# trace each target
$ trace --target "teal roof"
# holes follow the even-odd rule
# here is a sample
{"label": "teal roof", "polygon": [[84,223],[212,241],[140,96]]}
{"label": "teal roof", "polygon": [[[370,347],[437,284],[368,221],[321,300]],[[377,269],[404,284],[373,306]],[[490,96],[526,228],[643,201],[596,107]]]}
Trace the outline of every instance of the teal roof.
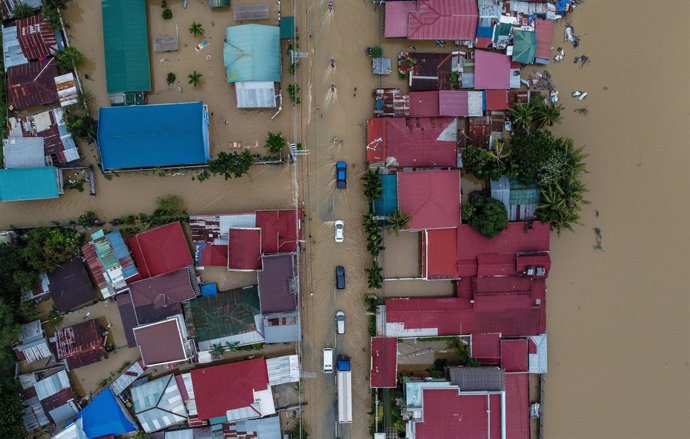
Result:
{"label": "teal roof", "polygon": [[280,39],[291,39],[295,37],[295,20],[294,16],[282,16],[280,19]]}
{"label": "teal roof", "polygon": [[281,78],[280,41],[280,28],[276,26],[271,26],[256,24],[247,24],[227,28],[224,46],[224,62],[226,69],[227,79],[229,83],[244,81],[261,81],[280,82]]}
{"label": "teal roof", "polygon": [[107,93],[146,91],[151,91],[151,83],[146,6],[146,0],[102,0],[103,33],[107,83]]}
{"label": "teal roof", "polygon": [[509,205],[516,205],[539,204],[540,196],[540,190],[537,184],[532,183],[530,184],[525,184],[516,178],[510,178],[510,186]]}
{"label": "teal roof", "polygon": [[208,4],[211,8],[228,7],[230,6],[230,0],[208,0]]}
{"label": "teal roof", "polygon": [[514,30],[514,47],[512,57],[513,61],[525,64],[530,64],[534,62],[535,58],[537,43],[537,39],[536,32],[521,30]]}
{"label": "teal roof", "polygon": [[60,194],[59,190],[57,168],[53,167],[40,167],[36,168],[27,168],[5,169],[0,170],[0,201],[19,201],[48,199],[57,198]]}

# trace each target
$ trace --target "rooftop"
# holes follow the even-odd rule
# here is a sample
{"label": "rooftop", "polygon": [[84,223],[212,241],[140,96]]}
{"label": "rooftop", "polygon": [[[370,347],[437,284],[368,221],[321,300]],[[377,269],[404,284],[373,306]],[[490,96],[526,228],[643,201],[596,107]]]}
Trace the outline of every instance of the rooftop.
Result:
{"label": "rooftop", "polygon": [[457,248],[457,228],[443,229],[425,230],[422,239],[422,273],[425,279],[458,279]]}
{"label": "rooftop", "polygon": [[43,19],[40,13],[29,17],[17,20],[16,22],[17,28],[17,37],[23,53],[28,60],[42,60],[53,54],[59,49],[63,48],[62,41],[58,42],[57,31],[50,28],[47,21]]}
{"label": "rooftop", "polygon": [[393,337],[371,337],[371,355],[370,386],[373,388],[395,388],[397,385],[397,338]]}
{"label": "rooftop", "polygon": [[10,67],[7,72],[7,93],[8,103],[13,110],[21,110],[36,106],[55,103],[59,101],[57,90],[54,79],[58,74],[56,60],[52,58],[46,61],[35,61],[20,65]]}
{"label": "rooftop", "polygon": [[417,12],[409,12],[407,37],[411,40],[474,40],[477,31],[478,17],[477,0],[418,0],[417,5]]}
{"label": "rooftop", "polygon": [[398,190],[399,210],[411,217],[407,228],[411,230],[450,228],[457,227],[460,222],[460,175],[458,171],[446,170],[435,170],[431,171],[398,172]]}
{"label": "rooftop", "polygon": [[501,340],[501,367],[507,372],[528,372],[528,349],[529,347],[527,339],[521,338],[523,339],[507,339]]}
{"label": "rooftop", "polygon": [[448,369],[451,383],[458,386],[461,392],[473,392],[486,391],[499,392],[505,390],[505,371],[497,367],[451,367]]}
{"label": "rooftop", "polygon": [[302,226],[301,222],[302,214],[302,209],[274,209],[270,210],[262,210],[256,211],[256,227],[260,228],[262,232],[261,241],[261,248],[262,254],[285,253],[291,253],[296,251],[298,241],[302,239]]}
{"label": "rooftop", "polygon": [[[192,299],[196,296],[195,285],[198,289],[196,282],[196,275],[186,267],[175,271],[134,282],[128,285],[139,324],[152,323],[174,315],[182,313],[181,303]],[[194,284],[191,283],[194,278]]]}
{"label": "rooftop", "polygon": [[172,374],[132,387],[130,391],[132,403],[137,417],[145,432],[152,432],[165,429],[173,425],[178,424],[187,420],[187,413],[186,408],[176,381]]}
{"label": "rooftop", "polygon": [[82,246],[82,252],[89,268],[104,298],[110,297],[117,292],[126,288],[126,280],[131,279],[138,275],[137,269],[120,232],[116,230],[108,233],[99,230],[91,235],[92,240]]}
{"label": "rooftop", "polygon": [[158,365],[182,362],[188,360],[192,355],[191,349],[186,338],[186,329],[181,315],[176,315],[165,320],[133,328],[134,336],[140,349],[143,362],[146,367]]}
{"label": "rooftop", "polygon": [[53,300],[56,310],[63,312],[67,312],[80,306],[95,301],[97,297],[89,276],[81,258],[77,257],[61,265],[53,272],[48,274],[48,278],[50,283],[50,295]]}
{"label": "rooftop", "polygon": [[283,254],[281,255],[265,255],[262,257],[263,269],[257,272],[259,295],[262,313],[268,313],[294,311],[296,308],[296,300],[294,292],[295,272],[295,267],[294,254]]}
{"label": "rooftop", "polygon": [[266,343],[287,343],[299,341],[301,336],[300,331],[299,317],[296,311],[291,312],[263,314],[263,331]]}
{"label": "rooftop", "polygon": [[392,38],[407,37],[408,33],[408,17],[410,12],[415,12],[417,7],[415,2],[399,1],[393,2],[385,2],[385,15],[384,38]]}
{"label": "rooftop", "polygon": [[101,328],[96,320],[88,320],[88,321],[60,329],[56,333],[56,346],[57,358],[60,360],[66,360],[69,369],[74,369],[97,362],[108,357],[104,345],[105,338],[101,333]]}
{"label": "rooftop", "polygon": [[409,92],[409,115],[413,117],[439,117],[439,91],[421,91],[419,92]]}
{"label": "rooftop", "polygon": [[137,234],[128,240],[129,246],[141,277],[145,278],[175,271],[192,265],[193,261],[182,226],[178,221]]}
{"label": "rooftop", "polygon": [[226,28],[223,54],[228,83],[247,81],[262,81],[281,82],[280,30],[279,26],[270,26],[259,24],[244,24]]}
{"label": "rooftop", "polygon": [[511,61],[509,57],[503,54],[481,50],[475,50],[474,89],[495,89],[506,90],[510,89],[510,77]]}
{"label": "rooftop", "polygon": [[228,269],[232,271],[253,271],[261,268],[261,237],[262,239],[261,229],[257,228],[231,228],[228,233],[229,237],[228,252]]}
{"label": "rooftop", "polygon": [[18,168],[28,168],[41,167],[45,166],[44,139],[40,137],[12,137],[3,140],[3,160],[5,168],[9,169]]}
{"label": "rooftop", "polygon": [[38,137],[43,139],[44,143],[44,154],[46,157],[46,162],[53,165],[64,164],[74,161],[80,158],[78,147],[69,133],[64,122],[64,111],[61,107],[45,111],[31,115],[10,117],[8,120],[10,127],[10,137]]}
{"label": "rooftop", "polygon": [[141,105],[120,107],[100,107],[97,142],[104,171],[160,167],[193,166],[206,164],[210,158],[208,125],[209,117],[203,102],[191,102],[187,103]]}
{"label": "rooftop", "polygon": [[120,435],[137,430],[127,411],[123,405],[113,394],[111,389],[107,387],[99,393],[95,395],[89,404],[78,414],[78,418],[81,420],[84,432],[88,438],[98,438],[105,437],[109,435]]}

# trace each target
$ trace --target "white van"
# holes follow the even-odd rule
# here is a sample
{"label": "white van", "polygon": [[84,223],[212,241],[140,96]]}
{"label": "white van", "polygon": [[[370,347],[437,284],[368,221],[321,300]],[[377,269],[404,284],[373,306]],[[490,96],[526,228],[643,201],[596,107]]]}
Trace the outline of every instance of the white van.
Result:
{"label": "white van", "polygon": [[333,349],[331,348],[324,348],[323,351],[323,372],[326,373],[332,373],[333,371]]}

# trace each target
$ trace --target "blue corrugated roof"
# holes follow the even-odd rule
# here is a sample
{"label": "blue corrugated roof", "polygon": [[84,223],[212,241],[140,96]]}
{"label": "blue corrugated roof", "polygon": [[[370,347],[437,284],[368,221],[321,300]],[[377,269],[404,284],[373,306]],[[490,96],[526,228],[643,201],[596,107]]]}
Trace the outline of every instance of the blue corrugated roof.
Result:
{"label": "blue corrugated roof", "polygon": [[209,152],[208,115],[202,102],[150,105],[119,107],[103,107],[99,109],[98,142],[103,170],[132,169],[206,164],[210,158]]}
{"label": "blue corrugated roof", "polygon": [[115,398],[110,388],[106,388],[94,397],[90,403],[77,415],[83,422],[83,430],[89,438],[96,438],[109,435],[120,435],[137,430],[137,428],[125,414],[122,408]]}
{"label": "blue corrugated roof", "polygon": [[58,170],[54,167],[39,167],[37,168],[28,168],[6,169],[0,170],[0,201],[18,201],[50,199],[59,197]]}
{"label": "blue corrugated roof", "polygon": [[107,238],[113,250],[113,252],[121,266],[124,278],[128,278],[138,274],[138,271],[121,234],[119,231],[113,231],[107,234]]}

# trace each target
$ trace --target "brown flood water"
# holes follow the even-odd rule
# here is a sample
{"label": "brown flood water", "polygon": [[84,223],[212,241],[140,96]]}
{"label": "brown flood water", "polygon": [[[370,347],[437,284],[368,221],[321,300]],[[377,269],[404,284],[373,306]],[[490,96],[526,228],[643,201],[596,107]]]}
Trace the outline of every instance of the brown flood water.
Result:
{"label": "brown flood water", "polygon": [[[588,151],[589,205],[584,208],[580,227],[552,240],[553,271],[549,280],[549,363],[545,400],[545,438],[685,438],[690,430],[686,396],[690,394],[688,272],[690,237],[680,223],[689,215],[688,138],[689,59],[686,26],[690,5],[684,0],[667,0],[661,8],[638,0],[587,1],[570,19],[582,41],[577,51],[561,43],[562,27],[558,26],[553,46],[564,45],[567,60],[548,67],[566,110],[556,133],[572,137]],[[266,130],[283,130],[312,151],[299,165],[300,194],[308,221],[304,228],[308,246],[303,254],[303,368],[316,373],[315,378],[304,380],[305,423],[312,438],[368,438],[369,371],[367,320],[362,303],[367,288],[363,268],[369,263],[359,219],[366,209],[358,177],[364,170],[365,121],[373,111],[369,90],[378,85],[405,87],[397,77],[374,78],[363,49],[378,43],[378,14],[367,2],[335,0],[334,11],[329,14],[326,0],[310,0],[297,4],[301,51],[310,53],[298,70],[303,102],[294,113],[290,105],[272,122],[270,112],[242,112],[235,109],[233,91],[223,82],[222,29],[233,20],[231,11],[210,12],[204,2],[191,0],[185,12],[179,2],[170,2],[175,18],[164,24],[157,1],[149,1],[150,37],[180,27],[182,50],[162,62],[152,53],[153,102],[205,99],[215,114],[212,124],[212,151],[227,150],[228,140],[261,141]],[[232,212],[294,205],[291,167],[254,167],[249,178],[226,181],[216,178],[199,185],[189,176],[124,175],[110,181],[97,177],[98,197],[72,192],[54,201],[0,205],[0,226],[45,224],[74,217],[91,208],[105,218],[151,210],[156,197],[175,192],[184,198],[189,212]],[[85,70],[93,80],[86,81],[100,105],[106,103],[99,1],[73,0],[66,13],[74,44],[90,58]],[[353,357],[354,424],[335,430],[335,387],[332,376],[321,374],[321,349],[327,345]],[[212,38],[207,51],[213,59],[198,58],[192,48],[195,43],[186,30],[192,20],[202,23]],[[333,166],[338,159],[349,163],[349,188],[345,191],[335,191]],[[348,289],[336,294],[333,284],[335,264],[346,266]],[[342,308],[348,316],[346,336],[335,336],[332,313]],[[332,239],[334,219],[346,220],[346,243],[336,245]],[[193,68],[204,72],[204,84],[195,90],[186,85],[186,76]],[[391,57],[411,44],[403,41],[383,41],[384,55]],[[169,90],[163,81],[167,69],[176,71],[183,93]],[[571,62],[573,57],[585,53],[592,61],[581,70]],[[570,98],[570,90],[587,89],[589,97],[584,103]],[[431,43],[414,43],[419,50],[439,50]],[[601,250],[595,250],[595,227],[601,231]],[[395,287],[386,290],[408,296],[409,287]],[[589,108],[586,117],[572,111],[579,107]],[[282,2],[284,14],[293,8],[293,2]],[[330,69],[330,58],[336,58],[337,68]],[[336,93],[329,93],[329,84],[336,84]],[[449,294],[440,283],[438,294]],[[82,155],[93,155],[84,147]]]}

